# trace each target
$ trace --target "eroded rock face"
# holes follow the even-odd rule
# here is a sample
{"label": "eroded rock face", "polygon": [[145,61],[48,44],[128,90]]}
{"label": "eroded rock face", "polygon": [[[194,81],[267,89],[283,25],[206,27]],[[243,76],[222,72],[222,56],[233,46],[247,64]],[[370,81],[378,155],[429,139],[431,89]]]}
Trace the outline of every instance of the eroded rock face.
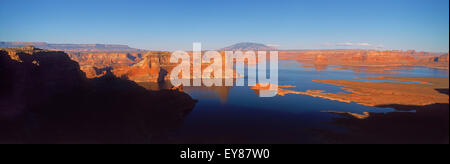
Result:
{"label": "eroded rock face", "polygon": [[81,52],[79,53],[69,53],[69,57],[75,61],[79,62],[81,66],[82,65],[89,65],[99,67],[101,67],[119,65],[132,65],[138,62],[143,59],[142,56],[143,54],[137,52],[133,53],[119,53],[111,52],[85,53]]}
{"label": "eroded rock face", "polygon": [[136,82],[161,82],[168,79],[168,70],[172,70],[176,65],[175,64],[171,64],[169,63],[170,55],[167,53],[157,53],[155,54],[149,54],[144,57],[143,60],[136,64],[132,65],[124,75],[129,79]]}
{"label": "eroded rock face", "polygon": [[104,75],[98,78],[88,79],[80,69],[78,63],[72,60],[63,52],[42,50],[32,47],[23,48],[0,49],[0,135],[0,143],[155,143],[164,142],[164,137],[173,129],[181,125],[185,116],[195,107],[195,101],[187,94],[174,90],[149,91],[132,81],[117,77],[108,69],[92,71],[97,72],[103,71]]}
{"label": "eroded rock face", "polygon": [[[73,53],[69,54],[72,59],[80,63],[82,69],[86,74],[88,78],[94,78],[104,76],[106,70],[110,70],[115,76],[125,78],[139,83],[142,82],[161,82],[170,80],[170,73],[179,63],[170,63],[170,52],[160,51],[149,51],[142,53]],[[222,78],[233,78],[237,77],[235,72],[232,77],[227,77],[224,72]],[[202,64],[202,73],[207,67],[211,64]],[[191,64],[191,75],[193,66]],[[192,52],[187,54],[192,55]]]}
{"label": "eroded rock face", "polygon": [[157,82],[165,79],[166,69],[171,69],[177,65],[169,64],[169,52],[145,52],[141,53],[137,52],[133,53],[101,53],[70,53],[69,56],[74,60],[80,63],[82,70],[86,73],[88,78],[94,78],[103,76],[106,72],[105,71],[109,70],[113,73],[118,77],[123,77],[131,80],[137,82]]}

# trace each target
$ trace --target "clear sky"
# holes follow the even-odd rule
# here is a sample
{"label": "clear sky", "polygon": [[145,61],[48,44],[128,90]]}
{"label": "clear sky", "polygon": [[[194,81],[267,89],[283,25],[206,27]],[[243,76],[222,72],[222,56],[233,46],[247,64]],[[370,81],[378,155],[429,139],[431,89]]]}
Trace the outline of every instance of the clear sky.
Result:
{"label": "clear sky", "polygon": [[159,50],[185,50],[192,49],[192,42],[202,42],[205,49],[216,49],[225,47],[238,42],[255,42],[273,45],[281,49],[342,49],[347,48],[410,49],[445,52],[449,52],[449,0],[443,0],[0,0],[0,41],[40,41],[52,43],[95,43],[126,44],[136,48]]}

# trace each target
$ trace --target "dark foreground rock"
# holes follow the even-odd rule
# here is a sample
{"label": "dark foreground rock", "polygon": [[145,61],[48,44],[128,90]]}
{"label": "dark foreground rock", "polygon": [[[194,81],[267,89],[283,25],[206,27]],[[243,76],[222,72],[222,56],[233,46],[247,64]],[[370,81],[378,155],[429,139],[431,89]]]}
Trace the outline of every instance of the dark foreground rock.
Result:
{"label": "dark foreground rock", "polygon": [[0,49],[0,134],[0,143],[156,143],[170,132],[182,124],[184,117],[195,107],[195,101],[187,94],[173,90],[149,91],[128,80],[115,77],[111,72],[107,72],[105,76],[93,79],[87,79],[77,63],[73,61],[63,52],[41,50],[33,47],[23,47],[25,48]]}

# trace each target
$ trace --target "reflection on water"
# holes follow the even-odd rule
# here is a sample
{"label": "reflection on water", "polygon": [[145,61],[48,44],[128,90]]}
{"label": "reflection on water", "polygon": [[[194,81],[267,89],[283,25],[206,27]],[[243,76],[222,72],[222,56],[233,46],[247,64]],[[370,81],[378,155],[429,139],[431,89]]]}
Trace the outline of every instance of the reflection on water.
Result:
{"label": "reflection on water", "polygon": [[223,104],[227,103],[229,94],[231,87],[185,87],[184,89],[186,93],[192,94],[196,94],[198,99],[218,99]]}
{"label": "reflection on water", "polygon": [[[221,86],[223,87],[212,86],[214,87],[208,87],[202,86],[200,87],[183,87],[184,92],[197,95],[197,97],[195,98],[202,99],[216,99],[220,100],[221,103],[227,103],[229,91],[230,91],[231,87]],[[164,81],[166,82],[156,83],[137,83],[141,86],[147,89],[148,90],[154,91],[165,90],[170,89],[174,87],[170,82],[171,81]]]}
{"label": "reflection on water", "polygon": [[149,82],[142,82],[137,84],[147,89],[148,90],[154,91],[158,91],[166,89],[170,89],[174,86],[169,82],[163,82],[159,83]]}
{"label": "reflection on water", "polygon": [[[316,132],[331,130],[335,132],[346,132],[347,128],[330,123],[337,117],[336,113],[351,113],[357,116],[362,115],[366,116],[367,112],[384,114],[397,110],[391,106],[376,107],[370,107],[352,103],[347,103],[312,97],[307,95],[288,94],[271,98],[261,98],[257,90],[247,87],[185,87],[184,91],[198,101],[194,109],[186,118],[182,127],[172,133],[170,143],[324,143],[321,133]],[[309,90],[321,90],[331,93],[347,92],[338,86],[313,82],[313,80],[362,80],[371,81],[366,79],[355,79],[361,77],[395,76],[418,77],[448,77],[448,71],[422,67],[394,68],[388,73],[376,73],[364,71],[339,70],[337,66],[313,67],[300,67],[296,61],[283,61],[279,69],[279,85],[296,86],[288,89],[297,92],[305,92]],[[154,89],[172,88],[168,83],[163,84],[140,84],[147,88]],[[336,111],[333,113],[326,113],[322,111]]]}

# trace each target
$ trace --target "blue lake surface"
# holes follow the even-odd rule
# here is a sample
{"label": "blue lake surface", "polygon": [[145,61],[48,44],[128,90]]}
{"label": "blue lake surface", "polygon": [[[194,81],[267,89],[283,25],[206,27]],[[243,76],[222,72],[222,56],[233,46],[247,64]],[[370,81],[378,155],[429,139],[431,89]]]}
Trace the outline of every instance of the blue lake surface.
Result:
{"label": "blue lake surface", "polygon": [[[198,101],[195,108],[186,118],[182,127],[173,132],[172,139],[178,143],[321,143],[312,131],[315,129],[329,129],[343,131],[347,130],[330,124],[331,119],[340,116],[322,111],[332,111],[357,113],[370,112],[391,112],[395,109],[363,106],[355,103],[346,103],[308,96],[291,94],[269,98],[262,98],[248,87],[185,87],[184,91]],[[291,85],[296,87],[287,89],[296,91],[321,90],[332,93],[347,92],[338,86],[313,82],[312,80],[326,79],[330,80],[383,81],[387,80],[377,80],[355,79],[359,77],[399,76],[418,77],[448,77],[448,71],[421,67],[413,67],[397,69],[393,73],[385,74],[377,74],[360,72],[356,73],[350,70],[335,70],[336,66],[329,66],[326,70],[318,71],[314,68],[302,67],[296,61],[282,61],[279,66],[279,85]]]}

